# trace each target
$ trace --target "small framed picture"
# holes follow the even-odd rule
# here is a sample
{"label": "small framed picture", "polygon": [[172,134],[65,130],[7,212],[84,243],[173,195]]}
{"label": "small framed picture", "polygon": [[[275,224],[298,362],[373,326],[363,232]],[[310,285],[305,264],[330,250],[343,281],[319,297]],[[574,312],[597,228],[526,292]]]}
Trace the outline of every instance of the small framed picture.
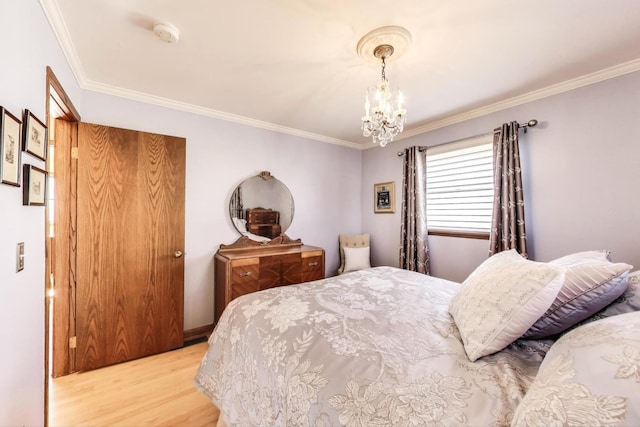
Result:
{"label": "small framed picture", "polygon": [[21,157],[20,144],[21,126],[22,122],[4,108],[0,106],[0,174],[2,183],[20,187],[20,165]]}
{"label": "small framed picture", "polygon": [[385,183],[374,184],[374,213],[395,213],[395,182],[387,182]]}
{"label": "small framed picture", "polygon": [[25,110],[23,128],[23,151],[24,151],[42,160],[46,160],[48,139],[47,130],[47,126],[41,121],[29,110]]}
{"label": "small framed picture", "polygon": [[47,174],[44,170],[25,163],[23,173],[23,205],[36,206],[44,206],[46,201]]}

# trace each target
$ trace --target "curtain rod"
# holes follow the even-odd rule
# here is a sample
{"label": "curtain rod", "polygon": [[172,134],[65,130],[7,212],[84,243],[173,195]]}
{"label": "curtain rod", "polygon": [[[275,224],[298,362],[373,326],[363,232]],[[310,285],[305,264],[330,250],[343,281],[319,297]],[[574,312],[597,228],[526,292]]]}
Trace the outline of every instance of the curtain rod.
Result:
{"label": "curtain rod", "polygon": [[[524,131],[526,134],[528,126],[529,127],[535,127],[538,123],[539,122],[535,119],[532,119],[525,123],[518,123],[519,127],[520,128],[524,129]],[[494,132],[501,130],[501,128],[499,127],[494,129]]]}
{"label": "curtain rod", "polygon": [[[498,128],[494,128],[494,131],[475,135],[439,144],[437,146],[455,143],[458,142],[476,138],[492,135],[496,132],[502,130],[499,126]],[[525,134],[528,127],[535,127],[538,123],[537,119],[532,119],[525,123],[518,123],[520,129],[524,129]],[[418,151],[424,151],[429,147],[420,146]],[[401,151],[396,154],[400,157],[405,155],[405,151]]]}

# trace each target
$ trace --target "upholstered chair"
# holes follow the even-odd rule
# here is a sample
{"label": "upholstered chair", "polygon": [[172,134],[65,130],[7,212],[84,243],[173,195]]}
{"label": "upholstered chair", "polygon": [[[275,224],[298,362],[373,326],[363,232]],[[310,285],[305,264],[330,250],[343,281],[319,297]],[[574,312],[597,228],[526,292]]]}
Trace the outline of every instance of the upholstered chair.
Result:
{"label": "upholstered chair", "polygon": [[369,234],[358,234],[356,235],[339,235],[339,248],[341,264],[338,270],[338,274],[342,274],[350,271],[354,271],[370,267],[370,253],[369,249],[370,243],[370,238]]}

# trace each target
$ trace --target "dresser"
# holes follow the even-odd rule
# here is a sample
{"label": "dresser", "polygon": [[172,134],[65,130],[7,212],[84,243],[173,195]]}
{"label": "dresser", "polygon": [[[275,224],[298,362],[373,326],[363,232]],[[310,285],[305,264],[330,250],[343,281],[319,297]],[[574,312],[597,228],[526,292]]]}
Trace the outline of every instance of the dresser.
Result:
{"label": "dresser", "polygon": [[261,245],[253,243],[244,237],[234,244],[228,246],[222,245],[215,256],[215,306],[214,321],[216,325],[225,308],[233,299],[246,294],[279,286],[285,286],[324,278],[325,266],[325,254],[322,248],[302,244],[299,240],[290,242],[285,235],[273,240],[269,245]]}
{"label": "dresser", "polygon": [[279,224],[279,212],[271,209],[259,208],[252,208],[246,210],[247,231],[257,235],[266,237],[272,239],[278,237],[281,233],[281,227]]}

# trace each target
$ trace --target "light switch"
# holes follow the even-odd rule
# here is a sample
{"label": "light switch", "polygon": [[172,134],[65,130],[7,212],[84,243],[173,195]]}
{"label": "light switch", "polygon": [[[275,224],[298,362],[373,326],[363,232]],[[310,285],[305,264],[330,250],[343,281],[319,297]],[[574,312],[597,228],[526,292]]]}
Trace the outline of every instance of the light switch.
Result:
{"label": "light switch", "polygon": [[21,242],[17,244],[16,255],[16,272],[22,271],[24,268],[24,242]]}

